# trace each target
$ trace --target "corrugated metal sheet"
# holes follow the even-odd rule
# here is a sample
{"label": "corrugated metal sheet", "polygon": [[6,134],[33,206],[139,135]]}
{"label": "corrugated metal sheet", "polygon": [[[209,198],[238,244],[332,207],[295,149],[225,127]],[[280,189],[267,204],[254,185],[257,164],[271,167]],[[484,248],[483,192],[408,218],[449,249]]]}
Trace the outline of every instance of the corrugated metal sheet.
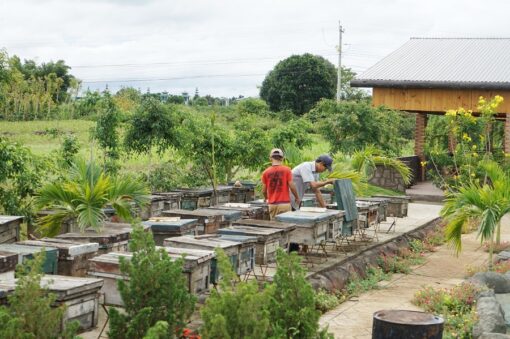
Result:
{"label": "corrugated metal sheet", "polygon": [[406,44],[390,54],[351,82],[352,86],[365,87],[394,84],[398,86],[415,85],[423,85],[423,87],[438,87],[442,84],[459,85],[463,87],[475,87],[506,88],[510,87],[510,38],[411,38]]}

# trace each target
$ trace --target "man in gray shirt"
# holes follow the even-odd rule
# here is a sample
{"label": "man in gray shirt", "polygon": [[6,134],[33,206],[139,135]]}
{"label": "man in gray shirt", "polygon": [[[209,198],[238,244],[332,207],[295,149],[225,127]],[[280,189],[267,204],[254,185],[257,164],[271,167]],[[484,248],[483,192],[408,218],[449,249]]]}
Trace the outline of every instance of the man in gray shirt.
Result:
{"label": "man in gray shirt", "polygon": [[[319,175],[326,170],[331,171],[333,160],[330,156],[325,154],[320,156],[314,161],[301,163],[301,164],[292,169],[293,179],[301,202],[305,192],[309,186],[314,192],[320,207],[327,207],[320,191],[320,187],[333,183],[335,179],[331,179],[324,181],[319,181]],[[294,196],[291,194],[291,203],[294,210],[299,209],[299,206],[295,203]]]}

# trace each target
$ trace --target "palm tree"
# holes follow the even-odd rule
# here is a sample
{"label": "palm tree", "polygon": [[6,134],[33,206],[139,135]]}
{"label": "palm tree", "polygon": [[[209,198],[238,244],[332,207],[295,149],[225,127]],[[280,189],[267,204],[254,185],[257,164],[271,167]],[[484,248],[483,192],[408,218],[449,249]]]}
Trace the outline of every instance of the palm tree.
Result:
{"label": "palm tree", "polygon": [[53,236],[59,233],[63,220],[75,219],[80,230],[90,227],[99,230],[106,217],[103,209],[108,205],[112,206],[120,217],[126,220],[131,220],[133,205],[142,206],[148,201],[147,191],[143,184],[138,181],[122,176],[112,177],[106,174],[101,168],[93,162],[87,163],[83,160],[78,160],[71,168],[68,177],[61,181],[46,184],[38,193],[36,201],[39,208],[51,208],[55,213],[42,217],[39,221],[39,228],[42,234],[49,236]]}
{"label": "palm tree", "polygon": [[490,160],[480,162],[479,166],[485,173],[485,179],[483,184],[473,181],[461,187],[458,192],[452,193],[447,197],[444,207],[441,211],[441,215],[447,223],[446,232],[446,239],[458,254],[462,248],[462,231],[464,226],[471,221],[475,221],[479,222],[478,231],[478,236],[482,242],[489,240],[489,269],[492,269],[492,263],[495,235],[498,245],[500,240],[500,236],[501,220],[504,215],[510,212],[510,177],[508,173],[504,171],[498,163]]}

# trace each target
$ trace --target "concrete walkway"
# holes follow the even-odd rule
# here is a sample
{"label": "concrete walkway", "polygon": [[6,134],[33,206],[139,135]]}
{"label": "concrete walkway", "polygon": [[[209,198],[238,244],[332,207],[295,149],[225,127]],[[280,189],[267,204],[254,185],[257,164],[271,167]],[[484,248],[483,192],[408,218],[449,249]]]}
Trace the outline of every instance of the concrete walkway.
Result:
{"label": "concrete walkway", "polygon": [[424,182],[419,182],[414,185],[410,188],[406,190],[406,195],[410,196],[412,201],[417,202],[417,201],[426,202],[442,202],[444,198],[444,192],[440,189],[435,186],[431,181],[426,181]]}
{"label": "concrete walkway", "polygon": [[[381,282],[381,289],[368,292],[363,294],[359,297],[346,302],[340,305],[335,309],[323,315],[320,324],[329,326],[329,331],[333,333],[336,338],[345,338],[366,339],[371,338],[373,313],[383,309],[399,309],[420,310],[410,302],[415,293],[423,287],[428,285],[438,288],[444,288],[451,287],[462,282],[465,276],[467,266],[480,266],[487,260],[487,253],[481,249],[475,233],[463,235],[463,251],[458,257],[454,256],[452,251],[444,245],[438,248],[438,251],[428,255],[425,264],[415,268],[411,274],[407,275],[398,274],[393,276],[390,282]],[[510,240],[510,218],[503,218],[502,240]]]}

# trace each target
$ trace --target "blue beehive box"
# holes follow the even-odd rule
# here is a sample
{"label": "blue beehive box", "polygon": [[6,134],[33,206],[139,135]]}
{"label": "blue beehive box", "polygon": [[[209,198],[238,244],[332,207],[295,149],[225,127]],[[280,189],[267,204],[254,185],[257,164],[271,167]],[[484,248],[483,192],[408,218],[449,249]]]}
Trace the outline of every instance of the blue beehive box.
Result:
{"label": "blue beehive box", "polygon": [[[44,249],[39,246],[33,246],[13,244],[0,244],[0,251],[15,253],[18,255],[18,264],[22,263],[26,260],[33,259],[35,254],[39,253]],[[45,247],[45,259],[43,263],[43,273],[50,274],[57,274],[58,262],[58,249],[50,247]]]}

